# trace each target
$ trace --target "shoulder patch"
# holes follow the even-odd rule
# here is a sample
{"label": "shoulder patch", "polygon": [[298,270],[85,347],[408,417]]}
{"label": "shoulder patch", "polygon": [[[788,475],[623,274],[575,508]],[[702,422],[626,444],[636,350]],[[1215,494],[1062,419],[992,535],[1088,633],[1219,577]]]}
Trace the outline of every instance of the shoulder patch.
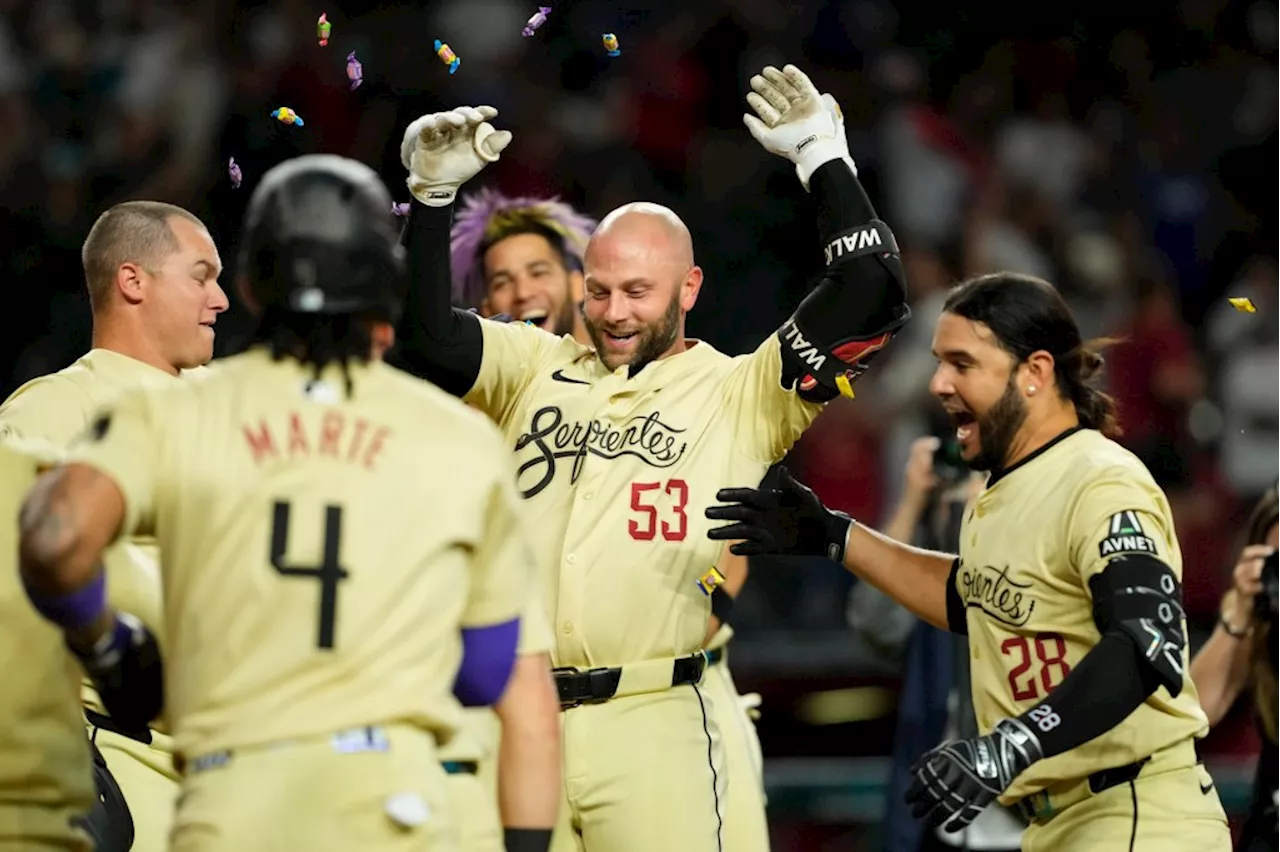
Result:
{"label": "shoulder patch", "polygon": [[1109,521],[1107,535],[1099,544],[1099,556],[1103,558],[1125,553],[1158,554],[1157,546],[1153,539],[1146,535],[1139,519],[1138,510],[1126,510],[1112,515]]}

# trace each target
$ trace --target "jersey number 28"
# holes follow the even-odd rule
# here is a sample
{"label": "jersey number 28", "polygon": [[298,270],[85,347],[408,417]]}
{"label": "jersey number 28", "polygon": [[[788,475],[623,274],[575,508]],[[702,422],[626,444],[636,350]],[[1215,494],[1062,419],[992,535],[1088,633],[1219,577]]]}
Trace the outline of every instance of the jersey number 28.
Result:
{"label": "jersey number 28", "polygon": [[270,549],[270,562],[277,572],[286,577],[316,578],[320,583],[319,622],[317,645],[323,649],[333,649],[336,617],[338,583],[348,577],[350,573],[338,562],[341,535],[342,507],[330,505],[325,507],[323,554],[320,565],[307,566],[289,565],[285,561],[288,545],[291,505],[277,500],[274,504]]}

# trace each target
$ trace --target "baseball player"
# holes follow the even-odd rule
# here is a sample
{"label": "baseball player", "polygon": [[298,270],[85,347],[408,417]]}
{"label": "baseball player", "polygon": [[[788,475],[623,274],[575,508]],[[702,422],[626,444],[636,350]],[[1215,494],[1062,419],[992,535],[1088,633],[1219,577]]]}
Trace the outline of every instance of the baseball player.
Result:
{"label": "baseball player", "polygon": [[[454,850],[456,844],[435,743],[452,735],[462,703],[481,706],[499,699],[513,666],[520,619],[534,581],[529,553],[517,523],[517,497],[497,432],[484,418],[436,389],[382,364],[403,286],[402,250],[384,212],[392,201],[373,171],[353,161],[322,155],[293,159],[267,172],[250,201],[242,243],[242,295],[260,317],[255,345],[199,384],[130,392],[97,418],[69,463],[39,480],[22,512],[21,567],[31,600],[45,617],[62,627],[114,716],[134,723],[156,717],[163,700],[184,778],[170,846],[175,850],[311,849]],[[154,636],[132,616],[107,605],[96,557],[115,537],[153,530],[164,552],[167,666],[162,677]]]}
{"label": "baseball player", "polygon": [[425,117],[410,125],[402,150],[415,200],[409,224],[411,290],[400,362],[490,413],[516,450],[518,488],[525,499],[557,640],[553,654],[562,712],[565,798],[553,848],[611,852],[720,849],[726,779],[721,738],[702,688],[712,572],[722,548],[707,541],[701,513],[726,475],[757,479],[791,446],[828,400],[843,392],[907,319],[901,270],[891,232],[878,219],[858,184],[841,127],[814,86],[799,69],[790,66],[754,77],[748,128],[766,149],[790,159],[815,200],[828,261],[825,277],[784,326],[749,355],[732,359],[684,335],[684,322],[702,283],[687,229],[671,211],[653,204],[630,204],[604,218],[584,252],[584,320],[593,348],[522,323],[497,323],[450,307],[449,241],[451,205],[459,186],[500,155],[512,137],[489,124],[496,110],[470,107]]}
{"label": "baseball player", "polygon": [[1107,437],[1116,425],[1111,400],[1087,384],[1103,361],[1083,340],[1068,306],[1052,285],[1031,277],[999,272],[960,284],[947,298],[932,341],[939,362],[930,387],[954,419],[964,461],[991,474],[963,518],[958,556],[920,550],[892,541],[822,507],[812,492],[785,475],[778,490],[726,488],[706,516],[736,522],[711,532],[715,540],[746,539],[732,547],[740,553],[819,553],[838,561],[936,626],[969,635],[973,700],[981,736],[944,743],[919,759],[907,797],[916,816],[951,831],[962,829],[993,799],[1020,810],[1030,823],[1022,842],[1028,852],[1127,849],[1137,852],[1226,852],[1232,843],[1213,782],[1196,757],[1195,741],[1208,727],[1189,674],[1181,599],[1181,557],[1166,497],[1137,458]]}
{"label": "baseball player", "polygon": [[18,508],[48,458],[45,452],[0,441],[0,671],[5,672],[5,686],[0,691],[0,852],[43,852],[48,849],[87,852],[94,848],[85,832],[76,825],[88,815],[95,799],[89,747],[80,710],[80,670],[67,652],[60,633],[37,614],[23,592],[17,569]]}
{"label": "baseball player", "polygon": [[[222,265],[216,246],[201,220],[182,208],[160,202],[130,201],[113,206],[98,218],[83,244],[82,260],[93,316],[93,348],[69,367],[20,386],[0,407],[0,433],[44,440],[63,448],[89,425],[95,412],[125,389],[146,386],[166,386],[203,375],[213,353],[214,323],[229,302],[218,281]],[[164,723],[129,731],[107,716],[91,685],[86,683],[83,698],[91,734],[126,797],[132,819],[134,852],[161,852],[166,849],[179,780],[172,761],[172,744]],[[141,618],[154,631],[162,634],[158,555],[153,539],[146,535],[122,543],[108,554],[111,602]]]}
{"label": "baseball player", "polygon": [[[483,189],[463,202],[451,230],[451,263],[454,305],[480,305],[481,317],[505,317],[534,324],[555,335],[568,334],[586,347],[591,343],[580,311],[584,292],[583,253],[597,222],[556,199],[508,198],[493,190]],[[722,737],[727,774],[738,781],[727,788],[724,806],[723,844],[725,852],[756,852],[769,848],[760,744],[748,709],[758,706],[759,696],[740,697],[726,663],[727,645],[733,634],[728,622],[734,598],[746,580],[747,561],[724,550],[716,568],[725,579],[712,593],[713,626],[707,646],[708,664],[703,686],[710,697],[709,708]]]}

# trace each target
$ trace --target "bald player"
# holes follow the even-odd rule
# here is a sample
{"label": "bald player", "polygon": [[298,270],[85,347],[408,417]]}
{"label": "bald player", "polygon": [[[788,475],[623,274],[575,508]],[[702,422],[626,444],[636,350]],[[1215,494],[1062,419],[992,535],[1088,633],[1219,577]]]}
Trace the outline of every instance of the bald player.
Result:
{"label": "bald player", "polygon": [[757,479],[782,456],[830,399],[845,391],[907,318],[901,270],[891,232],[876,217],[857,181],[839,124],[807,77],[791,66],[754,77],[748,127],[765,148],[791,160],[815,200],[828,264],[824,278],[787,323],[750,355],[731,358],[684,336],[685,317],[703,284],[688,232],[673,212],[653,204],[631,204],[608,215],[592,237],[584,257],[584,320],[593,348],[522,323],[495,323],[449,306],[449,209],[459,186],[500,155],[511,135],[488,124],[496,110],[463,108],[422,118],[408,129],[409,186],[417,201],[410,215],[411,294],[401,358],[407,366],[484,410],[499,423],[518,460],[517,483],[526,503],[557,639],[553,656],[562,711],[566,796],[553,848],[615,851],[721,848],[726,778],[721,737],[701,687],[711,599],[704,593],[721,548],[708,542],[701,512],[726,476]]}
{"label": "bald player", "polygon": [[[403,288],[403,253],[386,216],[391,197],[372,171],[351,160],[322,155],[293,159],[266,173],[250,201],[242,242],[242,297],[260,317],[254,345],[199,384],[128,393],[97,419],[69,463],[39,480],[22,512],[21,570],[32,602],[67,635],[115,716],[135,722],[153,717],[163,699],[184,776],[171,844],[173,850],[455,850],[456,842],[436,746],[456,728],[461,703],[479,706],[497,701],[506,685],[533,576],[508,463],[494,427],[448,395],[382,364]],[[163,677],[146,628],[106,603],[98,556],[113,539],[137,531],[153,531],[162,544],[167,628]]]}
{"label": "bald player", "polygon": [[708,518],[736,522],[711,532],[713,540],[745,539],[736,552],[824,555],[838,561],[937,627],[969,635],[974,710],[982,736],[942,744],[920,758],[907,796],[915,816],[951,832],[963,829],[994,799],[1020,810],[1030,823],[1021,847],[1028,852],[1093,852],[1109,848],[1142,852],[1228,852],[1232,842],[1213,782],[1196,756],[1195,741],[1209,729],[1189,673],[1181,592],[1182,561],[1167,500],[1141,462],[1107,436],[1116,430],[1113,402],[1088,383],[1103,361],[1081,335],[1069,308],[1051,284],[1031,277],[1001,272],[962,283],[948,295],[932,341],[938,364],[930,388],[953,417],[964,461],[991,476],[963,517],[959,556],[924,551],[892,541],[822,507],[813,493],[784,474],[777,490],[726,488],[718,497],[732,505],[708,508]]}
{"label": "bald player", "polygon": [[[93,315],[92,349],[67,368],[23,384],[0,407],[0,433],[42,439],[63,448],[89,425],[94,414],[124,390],[139,387],[164,387],[206,372],[204,365],[212,358],[216,317],[229,306],[218,280],[222,267],[219,253],[202,221],[184,209],[160,202],[130,201],[112,206],[97,219],[83,244],[82,262]],[[172,762],[172,745],[164,724],[128,731],[108,717],[93,690],[86,684],[84,699],[91,734],[126,796],[132,818],[135,852],[159,852],[165,850],[179,781]],[[149,535],[124,542],[108,555],[111,601],[138,616],[159,635],[161,628],[158,553]]]}
{"label": "bald player", "polygon": [[[451,262],[454,305],[479,305],[481,317],[504,315],[516,321],[531,322],[556,336],[568,334],[585,347],[592,344],[580,310],[584,294],[583,253],[597,222],[557,199],[509,198],[489,189],[482,189],[464,201],[451,230]],[[725,580],[712,591],[712,624],[707,645],[708,665],[703,685],[710,698],[709,707],[722,736],[727,774],[738,782],[728,786],[724,802],[722,839],[725,852],[762,852],[769,847],[760,743],[750,713],[759,704],[759,695],[740,696],[726,662],[728,644],[734,633],[729,623],[734,601],[747,578],[747,560],[724,551],[716,567]],[[449,749],[462,748],[463,736]]]}
{"label": "bald player", "polygon": [[0,692],[0,852],[41,852],[57,850],[88,852],[94,848],[85,832],[78,825],[89,813],[95,799],[89,747],[80,710],[80,669],[66,648],[60,632],[40,617],[24,594],[17,569],[19,507],[41,468],[57,456],[9,441],[0,441],[0,671],[5,672],[5,686]]}

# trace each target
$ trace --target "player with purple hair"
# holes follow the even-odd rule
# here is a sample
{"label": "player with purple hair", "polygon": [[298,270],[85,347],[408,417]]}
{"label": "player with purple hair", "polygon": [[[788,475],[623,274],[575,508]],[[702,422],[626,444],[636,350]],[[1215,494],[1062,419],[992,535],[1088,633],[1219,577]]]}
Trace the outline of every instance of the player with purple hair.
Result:
{"label": "player with purple hair", "polygon": [[484,317],[507,314],[515,320],[529,321],[556,335],[570,334],[586,346],[590,344],[579,309],[584,293],[582,254],[597,222],[556,198],[507,197],[487,187],[466,200],[457,214],[451,232],[451,260],[454,304],[477,307]]}

